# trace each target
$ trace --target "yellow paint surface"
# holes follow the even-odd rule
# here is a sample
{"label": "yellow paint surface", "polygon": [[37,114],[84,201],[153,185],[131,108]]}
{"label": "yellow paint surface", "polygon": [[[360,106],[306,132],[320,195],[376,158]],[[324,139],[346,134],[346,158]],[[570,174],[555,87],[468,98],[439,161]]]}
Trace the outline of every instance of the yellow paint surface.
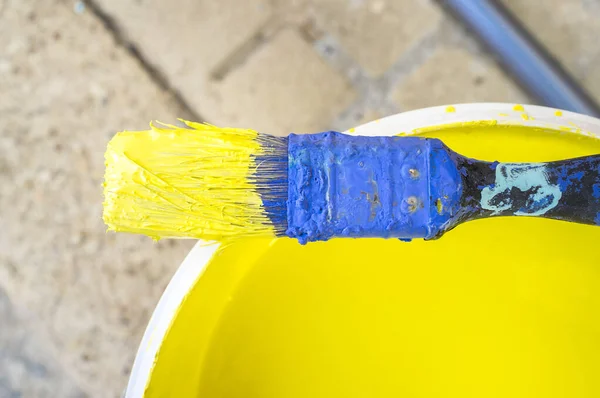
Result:
{"label": "yellow paint surface", "polygon": [[429,132],[433,132],[442,130],[455,129],[466,129],[470,130],[474,128],[483,129],[490,127],[496,126],[498,124],[497,120],[490,119],[492,120],[482,120],[466,122],[457,122],[449,123],[439,126],[428,126],[416,129],[412,131],[413,135],[415,134],[419,135],[423,135]]}
{"label": "yellow paint surface", "polygon": [[[146,397],[242,397],[246,398],[365,397],[503,397],[583,398],[600,396],[600,228],[533,218],[496,218],[463,224],[437,241],[404,243],[396,240],[338,240],[301,246],[292,240],[246,239],[229,245],[217,254],[184,302],[160,351]],[[521,128],[474,124],[469,127],[454,126],[427,130],[426,135],[442,138],[451,148],[466,155],[487,160],[516,161],[544,161],[600,153],[600,140],[573,134]]]}

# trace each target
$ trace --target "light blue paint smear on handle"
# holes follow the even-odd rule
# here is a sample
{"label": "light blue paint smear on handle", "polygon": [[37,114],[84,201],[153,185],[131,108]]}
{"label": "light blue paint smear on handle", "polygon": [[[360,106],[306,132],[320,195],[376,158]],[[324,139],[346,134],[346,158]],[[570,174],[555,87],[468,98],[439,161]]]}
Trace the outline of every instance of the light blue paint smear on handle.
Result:
{"label": "light blue paint smear on handle", "polygon": [[494,185],[485,187],[481,190],[481,205],[483,209],[491,210],[495,216],[514,207],[511,191],[514,187],[523,192],[529,192],[529,196],[524,206],[516,210],[513,214],[523,216],[540,216],[557,206],[562,195],[560,187],[549,182],[545,163],[514,164],[510,163],[499,163],[496,169]]}

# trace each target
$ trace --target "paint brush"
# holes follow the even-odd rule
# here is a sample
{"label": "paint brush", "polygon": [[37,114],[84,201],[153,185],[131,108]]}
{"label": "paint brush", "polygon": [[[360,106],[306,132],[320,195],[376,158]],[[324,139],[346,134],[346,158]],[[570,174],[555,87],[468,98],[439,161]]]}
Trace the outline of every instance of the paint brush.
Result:
{"label": "paint brush", "polygon": [[295,238],[302,244],[338,237],[376,237],[409,240],[416,238],[436,239],[463,222],[481,218],[503,216],[534,216],[600,226],[600,155],[543,163],[506,163],[479,161],[457,154],[438,139],[413,137],[380,137],[352,136],[332,131],[314,134],[277,137],[246,129],[224,128],[185,121],[186,127],[151,125],[151,130],[119,133],[109,142],[106,154],[104,220],[110,230],[145,234],[154,238],[197,238],[209,240],[224,240],[235,237],[268,235]]}

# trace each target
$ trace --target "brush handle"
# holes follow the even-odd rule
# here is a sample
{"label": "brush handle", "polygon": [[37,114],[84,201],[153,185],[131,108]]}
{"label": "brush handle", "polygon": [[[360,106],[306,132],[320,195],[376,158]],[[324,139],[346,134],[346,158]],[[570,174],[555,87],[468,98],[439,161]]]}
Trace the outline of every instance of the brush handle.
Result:
{"label": "brush handle", "polygon": [[457,165],[463,177],[463,192],[461,200],[461,213],[456,223],[471,219],[498,216],[536,216],[593,225],[600,225],[600,154],[585,157],[545,163],[516,163],[480,162],[459,156]]}
{"label": "brush handle", "polygon": [[286,235],[297,239],[302,243],[325,240],[335,237],[392,237],[408,240],[415,238],[434,239],[463,222],[480,218],[500,216],[537,216],[600,226],[600,155],[547,163],[511,163],[485,162],[467,158],[452,151],[439,140],[414,137],[378,137],[348,136],[334,131],[309,135],[290,135],[288,142],[288,190]]}

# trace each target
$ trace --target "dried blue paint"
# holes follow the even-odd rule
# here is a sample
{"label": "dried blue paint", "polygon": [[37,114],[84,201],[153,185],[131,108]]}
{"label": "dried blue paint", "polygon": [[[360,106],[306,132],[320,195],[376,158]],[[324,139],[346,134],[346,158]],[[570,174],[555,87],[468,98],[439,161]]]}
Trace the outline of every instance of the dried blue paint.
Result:
{"label": "dried blue paint", "polygon": [[492,211],[495,216],[514,206],[514,198],[510,193],[515,189],[524,192],[530,192],[526,201],[513,215],[540,216],[557,206],[562,195],[561,188],[556,184],[551,184],[548,178],[545,164],[523,164],[501,163],[496,166],[494,183],[481,189],[481,208]]}
{"label": "dried blue paint", "polygon": [[[600,156],[545,163],[520,164],[477,161],[458,155],[438,140],[413,137],[378,137],[348,136],[334,131],[310,135],[291,135],[287,138],[271,138],[269,142],[270,155],[257,158],[256,184],[267,213],[275,225],[278,234],[296,238],[302,243],[340,237],[395,237],[405,241],[415,238],[435,239],[464,221],[495,216],[538,216],[582,223],[600,225]],[[287,172],[275,176],[273,170],[280,170],[287,163]]]}
{"label": "dried blue paint", "polygon": [[593,185],[593,194],[594,198],[600,199],[600,183],[598,183]]}
{"label": "dried blue paint", "polygon": [[448,224],[453,214],[457,212],[460,202],[461,179],[457,167],[446,148],[439,140],[410,137],[378,137],[348,136],[334,131],[311,135],[289,135],[288,176],[289,180],[287,230],[285,235],[299,239],[303,243],[335,237],[366,237],[433,238]]}

